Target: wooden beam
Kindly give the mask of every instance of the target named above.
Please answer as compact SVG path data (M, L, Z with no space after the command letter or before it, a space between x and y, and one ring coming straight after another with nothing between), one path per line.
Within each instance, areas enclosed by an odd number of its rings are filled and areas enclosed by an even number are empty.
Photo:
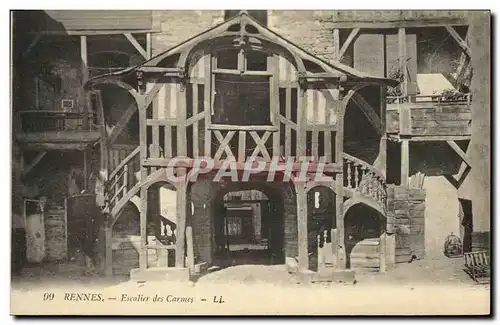
M472 168L467 164L464 162L462 162L459 171L456 175L452 175L448 174L444 175L447 180L458 190L461 186L467 177Z
M149 59L147 51L143 48L131 33L125 33L123 34L135 48L146 60Z
M341 61L346 52L351 44L354 40L358 34L360 30L360 28L354 28L351 32L346 40L342 46L339 52L337 61Z
M352 97L353 101L356 103L367 118L370 123L372 124L376 131L379 135L383 134L385 131L383 128L382 122L375 110L359 93L355 92Z
M42 35L41 33L37 33L34 37L30 44L28 46L24 51L22 55L23 57L27 57L27 56L36 45L39 41Z
M142 105L136 102L131 104L124 113L119 120L108 137L108 144L113 143L125 128L133 115L139 106L145 106L140 109L146 109L150 104L160 89L164 85L161 83L157 83L148 93L145 98L145 100Z
M358 21L354 22L350 21L333 22L329 24L330 28L347 29L351 28L354 26L364 29L391 29L404 27L407 28L432 27L440 27L444 24L449 25L463 26L469 24L469 20L466 18L457 18L439 17L441 18L429 19L401 20L397 21L378 22L376 21Z
M339 57L340 49L340 32L338 28L337 28L333 30L333 59L337 61L340 61Z
M151 60L152 54L152 37L151 33L146 33L146 51L148 61L150 58Z
M471 51L466 41L463 40L453 27L449 25L446 25L444 26L448 32L455 40L465 53L466 53L469 58L471 57Z
M447 140L448 145L455 151L468 166L472 167L471 163L467 155L458 145L454 140Z
M32 159L29 165L24 167L23 170L22 174L23 176L28 174L41 160L46 154L47 152L45 151L38 153L36 157Z
M409 160L410 156L409 149L409 141L408 139L405 139L401 140L401 186L408 186L409 180Z
M88 56L87 41L87 36L80 36L80 49L81 67L82 77L81 84L84 85L89 78ZM89 105L85 105L87 102L83 100L79 101L80 105L79 104L80 108L83 113L83 128L88 131L89 128L89 121L88 117L89 109ZM82 86L80 89L80 98L85 98L85 91Z

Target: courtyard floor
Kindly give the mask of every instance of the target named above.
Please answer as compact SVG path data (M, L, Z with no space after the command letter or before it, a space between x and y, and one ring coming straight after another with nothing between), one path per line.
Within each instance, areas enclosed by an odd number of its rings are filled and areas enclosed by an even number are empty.
M448 259L444 257L399 264L394 269L382 274L375 271L356 271L356 284L329 283L299 284L286 271L284 265L267 266L263 265L245 265L233 266L211 272L198 279L196 283L150 282L133 282L124 277L107 278L85 274L80 270L65 270L63 266L55 267L34 268L24 271L22 276L13 280L11 296L14 308L31 297L42 303L42 294L48 292L100 292L109 297L115 296L117 300L108 301L104 310L97 305L72 304L71 313L96 314L178 314L176 312L198 314L344 314L460 314L484 314L489 312L490 285L477 285L462 269L464 259ZM158 304L129 304L126 309L119 301L122 294L137 295L138 292L146 296L189 296L200 303L187 306L180 304L169 304L169 308L158 309ZM50 308L43 308L44 303L36 305L25 305L22 309L13 308L16 313L28 313L28 307L33 312L50 314ZM65 309L57 309L53 313L69 312Z

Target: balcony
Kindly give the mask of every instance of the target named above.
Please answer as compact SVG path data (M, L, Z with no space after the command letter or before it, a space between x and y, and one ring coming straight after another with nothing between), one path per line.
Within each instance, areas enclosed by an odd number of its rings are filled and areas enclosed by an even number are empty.
M459 95L447 96L440 95L430 96L421 96L417 95L401 97L387 97L387 132L389 136L397 138L406 137L421 141L432 140L448 140L469 139L471 135L471 94L457 94Z
M46 111L36 110L26 110L17 112L15 119L17 124L16 133L16 138L26 149L41 150L48 150L52 149L59 150L82 150L90 144L98 140L100 136L95 115L90 113L78 112Z

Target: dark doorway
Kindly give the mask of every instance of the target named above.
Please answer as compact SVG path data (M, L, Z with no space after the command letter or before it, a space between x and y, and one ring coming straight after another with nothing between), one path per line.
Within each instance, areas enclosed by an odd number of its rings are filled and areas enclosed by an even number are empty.
M472 232L473 228L472 211L472 202L469 200L459 199L460 209L459 215L460 221L460 238L462 242L463 246L463 252L472 252Z
M234 191L223 191L216 197L214 207L214 239L216 244L215 255L215 261L221 267L249 264L270 265L284 263L284 251L283 202L281 196L273 191L252 190L262 195L255 198L249 199L227 200L225 194L241 193L250 192L250 188L237 186Z

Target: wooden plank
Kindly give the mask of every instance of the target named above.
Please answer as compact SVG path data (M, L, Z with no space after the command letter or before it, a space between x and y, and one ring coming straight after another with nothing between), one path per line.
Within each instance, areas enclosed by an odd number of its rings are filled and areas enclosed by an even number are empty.
M454 150L469 167L472 167L471 162L468 157L467 155L460 147L456 142L452 140L448 140L447 142L450 147Z
M142 186L140 190L140 200L141 204L140 209L140 239L139 262L139 267L142 271L147 269L148 256L147 249L147 221L148 199L148 187Z
M446 25L444 26L450 35L454 38L457 43L469 58L471 57L471 51L468 45L467 44L460 36L453 27L449 25Z
M238 161L242 162L245 161L246 151L246 132L244 131L239 131L239 136L238 155Z
M230 131L262 131L275 132L279 131L278 127L274 126L264 125L237 125L215 124L210 124L208 127L209 130Z
M338 28L337 28L333 30L333 59L336 61L340 61L339 57L340 51L340 32Z
M451 121L464 120L469 121L472 117L471 112L461 113L439 113L426 111L412 110L412 119L417 120L433 120L437 121L446 120Z
M204 58L204 67L205 71L204 72L206 77L205 80L204 100L205 120L205 127L204 156L211 156L211 150L212 138L211 140L212 135L210 130L208 129L208 125L210 125L210 122L212 107L211 101L212 97L212 78L210 78L211 74L211 53L206 50Z
M341 61L343 57L347 51L349 47L358 34L360 30L360 28L354 28L350 33L348 37L342 46L339 52L337 61Z
M186 122L186 98L185 93L180 91L181 85L177 83L176 88L178 90L177 97L177 106L175 111L177 112L177 118L178 124L176 128L177 132L177 156L187 156L187 138L185 120Z
M147 119L146 121L146 125L149 126L164 126L168 125L171 126L175 126L177 125L177 121L176 119L168 118L166 119Z
M199 134L199 129L198 122L196 121L193 126L193 134L192 138L193 144L193 156L195 157L199 156L199 140L198 142ZM194 84L192 86L192 91L193 97L192 101L193 109L193 117L197 116L199 111L198 104L198 85ZM204 114L200 114L201 118L204 118ZM187 121L186 124L188 125Z
M428 129L430 128L412 128L412 136L418 135L425 136L438 136L438 135L442 136L446 135L451 136L463 136L471 134L471 127L469 126L467 127L443 127ZM459 140L457 139L453 138L453 140Z
M409 160L410 156L409 149L409 140L404 138L401 142L401 186L408 186L409 178Z
M286 119L291 121L292 100L291 98L292 94L291 93L292 89L288 86L285 91L285 109ZM285 125L285 154L288 158L291 154L291 129L290 125L286 124Z
M279 92L279 56L275 54L268 57L268 70L270 66L270 68L272 75L270 78L270 95L271 105L270 109L271 113L271 124L279 129L280 123L278 117L280 113ZM280 156L280 132L274 132L273 137L272 144L273 156Z
M404 97L408 94L407 88L408 78L407 68L406 37L406 33L405 28L399 28L398 31L398 41L399 67L401 72L403 73L404 77L403 81L401 84L401 92Z
M147 58L148 60L152 58L152 35L149 31L149 33L146 33L146 52Z
M434 128L447 127L451 128L456 127L468 127L470 124L470 120L414 120L416 119L412 120L412 127L417 128Z
M176 241L175 267L180 268L185 267L185 243L186 223L187 203L186 198L187 184L182 182L177 184L176 189L176 206L177 218Z
M157 125L153 125L155 126L151 126L152 130L152 152L150 152L151 157L155 158L159 158L160 148L159 130L159 126ZM158 103L157 101L153 101L152 106L152 119L156 121L159 117L159 110ZM152 170L153 173L156 170Z
M139 43L131 33L124 33L124 35L139 53L140 54L146 59L149 59L148 53L147 52Z

